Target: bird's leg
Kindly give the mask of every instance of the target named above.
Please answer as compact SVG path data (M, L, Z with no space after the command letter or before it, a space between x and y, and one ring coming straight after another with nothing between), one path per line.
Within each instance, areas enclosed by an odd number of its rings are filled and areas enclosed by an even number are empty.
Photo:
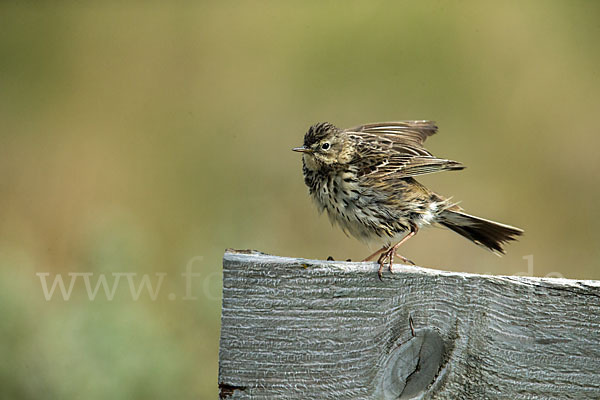
M388 251L392 253L394 253L390 255L390 261L389 268L391 273L393 273L392 269L392 265L393 255L394 254L401 258L403 262L408 263L415 265L412 261L401 255L397 253L397 249L404 243L418 232L418 227L414 225L411 228L410 232L405 236L396 244Z
M389 250L391 247L387 248L385 248L378 259L377 261L378 265L379 263L378 276L381 282L382 280L382 274L385 262L385 260L389 255Z
M410 232L405 236L397 243L390 247L381 249L382 253L379 258L378 262L380 266L378 272L379 279L382 280L382 273L386 259L389 260L388 266L390 273L393 273L392 267L393 265L394 254L401 258L403 262L408 263L415 265L411 260L408 259L403 256L396 253L397 250L400 246L417 233L418 229L416 226L411 226Z

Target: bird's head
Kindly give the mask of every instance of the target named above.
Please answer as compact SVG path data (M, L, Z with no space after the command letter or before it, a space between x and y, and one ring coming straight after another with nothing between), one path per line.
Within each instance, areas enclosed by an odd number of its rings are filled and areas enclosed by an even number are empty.
M328 166L337 163L341 163L345 161L346 146L346 142L342 131L330 123L323 122L312 125L304 137L304 141L303 146L291 149L294 151L303 153L305 165L310 169L315 170L324 165Z

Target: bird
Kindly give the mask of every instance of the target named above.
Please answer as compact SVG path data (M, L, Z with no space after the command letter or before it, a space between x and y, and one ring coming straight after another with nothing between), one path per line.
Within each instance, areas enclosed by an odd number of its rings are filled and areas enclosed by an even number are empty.
M525 232L519 228L467 214L457 203L430 190L415 179L422 175L446 171L455 171L465 169L460 162L434 156L424 146L425 140L437 132L438 128L432 120L406 121L370 123L343 130L328 122L322 122L311 125L304 137L303 145L291 150L302 153L302 168L304 181L319 211L326 212L333 225L338 225L346 234L367 243L379 242L383 246L362 261L370 261L377 257L379 279L381 280L385 266L393 273L394 256L398 257L405 263L415 264L397 252L400 246L417 234L420 228L431 225L438 225L449 229L478 245L500 255L505 253L504 244L515 240Z

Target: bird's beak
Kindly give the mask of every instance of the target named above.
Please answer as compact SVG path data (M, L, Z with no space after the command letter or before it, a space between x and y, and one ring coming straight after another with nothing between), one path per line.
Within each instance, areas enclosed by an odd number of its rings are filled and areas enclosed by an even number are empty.
M296 152L307 153L311 153L312 151L312 150L304 146L300 146L302 147L296 147L292 149L292 150Z

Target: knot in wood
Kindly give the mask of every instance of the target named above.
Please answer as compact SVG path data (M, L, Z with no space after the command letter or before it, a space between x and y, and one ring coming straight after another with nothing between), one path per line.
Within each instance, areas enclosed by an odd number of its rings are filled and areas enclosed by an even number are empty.
M392 350L385 364L384 371L381 381L381 389L383 393L383 398L387 400L406 399L413 399L422 395L431 385L438 374L444 355L444 346L443 341L439 333L432 329L424 328L415 331L415 335Z

